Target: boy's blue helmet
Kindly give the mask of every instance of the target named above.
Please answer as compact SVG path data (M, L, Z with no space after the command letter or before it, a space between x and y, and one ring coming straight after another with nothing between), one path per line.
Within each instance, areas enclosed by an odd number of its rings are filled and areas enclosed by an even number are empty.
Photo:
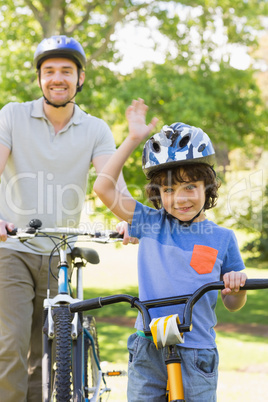
M73 60L77 64L80 69L85 69L86 65L86 58L85 53L81 45L74 38L65 36L64 34L59 36L51 36L53 37L43 39L36 49L34 56L34 64L37 70L41 67L42 62L50 58L56 58L61 57Z
M154 135L146 142L143 150L142 163L143 170L147 178L150 178L153 172L166 168L171 168L178 165L182 165L192 163L204 163L213 166L215 162L215 152L213 146L209 137L202 129L179 122L176 122L169 126L165 125L160 132Z

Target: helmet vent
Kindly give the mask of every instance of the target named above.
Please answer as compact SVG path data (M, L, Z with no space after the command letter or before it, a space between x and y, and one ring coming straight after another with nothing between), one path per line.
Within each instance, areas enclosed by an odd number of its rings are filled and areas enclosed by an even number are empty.
M161 149L161 147L159 143L159 142L154 141L153 143L152 141L152 147L154 151L154 152L159 153Z
M206 144L204 143L200 145L198 149L198 152L202 152L206 147Z
M185 135L180 141L179 144L180 148L184 148L188 143L190 139L190 135L189 134Z
M165 133L167 138L170 139L171 139L172 135L173 137L174 131L170 128L166 130Z

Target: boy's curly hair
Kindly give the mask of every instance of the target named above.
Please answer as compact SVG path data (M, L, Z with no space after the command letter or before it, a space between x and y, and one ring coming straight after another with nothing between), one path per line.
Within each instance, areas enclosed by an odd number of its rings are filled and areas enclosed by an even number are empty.
M213 168L208 165L200 163L193 163L191 164L186 164L182 166L178 166L168 169L157 171L152 175L150 181L145 188L149 201L153 204L156 209L162 208L162 203L160 193L160 187L164 185L173 185L179 182L180 183L200 181L204 181L206 199L205 200L204 210L207 210L215 206L218 198L218 190L221 184L220 180L217 176Z

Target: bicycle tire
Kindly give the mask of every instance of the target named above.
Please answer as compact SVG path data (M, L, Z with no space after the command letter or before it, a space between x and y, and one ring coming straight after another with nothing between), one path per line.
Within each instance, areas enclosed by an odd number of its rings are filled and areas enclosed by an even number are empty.
M83 326L86 331L91 335L91 340L85 333L84 340L84 372L85 378L84 376L85 394L86 398L89 398L89 394L88 389L95 389L97 385L99 372L99 365L100 359L99 350L98 337L95 319L93 316L83 316ZM100 397L97 401L101 401ZM98 361L97 363L96 358Z
M62 306L54 309L53 314L55 324L56 346L56 353L55 360L56 364L55 381L55 400L58 402L71 402L71 382L72 360L71 351L72 347L71 336L71 330L72 316L69 311L67 306Z

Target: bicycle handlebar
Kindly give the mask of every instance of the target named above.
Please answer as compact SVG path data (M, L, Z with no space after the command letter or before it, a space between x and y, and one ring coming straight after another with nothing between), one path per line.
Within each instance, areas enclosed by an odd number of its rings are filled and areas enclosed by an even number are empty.
M72 312L76 312L96 309L100 308L106 305L114 304L122 302L128 302L132 307L136 307L140 312L142 316L143 321L144 331L147 336L151 334L150 330L149 325L151 321L150 315L146 306L144 302L142 302L136 297L130 295L124 294L115 295L104 297L100 297L86 300L70 304L68 309Z
M193 294L144 301L140 301L137 297L123 294L109 296L90 299L74 303L69 305L69 308L72 313L75 312L97 309L109 304L113 304L123 302L128 302L132 307L136 307L140 312L143 320L144 332L147 335L152 335L149 326L151 319L149 309L154 307L167 306L181 304L185 304L182 323L178 325L179 331L182 332L187 332L191 331L192 323L192 315L193 307L202 296L209 291L216 290L221 290L225 288L223 280L218 282L214 282L204 285L198 289ZM268 279L247 279L243 289L244 290L268 289Z
M31 239L39 235L55 235L78 236L80 235L89 237L88 241L100 242L101 243L106 243L110 241L119 241L123 239L123 235L122 235L115 231L107 231L99 232L101 231L92 232L85 229L77 228L62 227L52 228L35 228L30 226L26 228L16 228L11 231L7 232L8 236L23 241Z

